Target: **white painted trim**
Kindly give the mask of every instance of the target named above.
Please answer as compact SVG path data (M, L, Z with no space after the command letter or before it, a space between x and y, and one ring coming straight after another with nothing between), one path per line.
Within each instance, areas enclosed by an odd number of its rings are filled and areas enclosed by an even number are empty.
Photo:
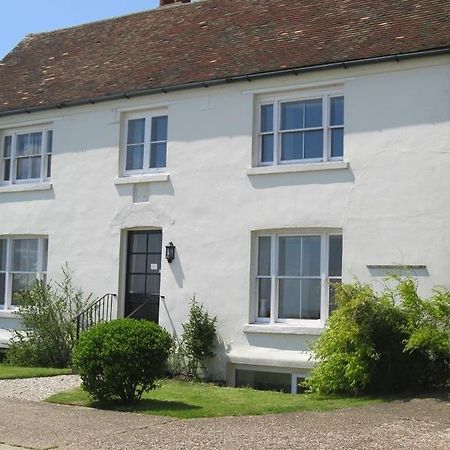
M304 335L320 335L324 330L324 328L315 326L314 327L302 326L294 326L281 323L267 324L248 324L244 325L243 329L244 333L254 333L281 334Z
M349 162L345 161L327 161L329 162L304 163L288 165L267 166L253 167L247 169L247 175L251 176L256 175L264 175L288 173L308 172L312 172L330 170L344 170L349 168Z
M142 183L163 182L167 182L170 178L170 174L166 172L167 173L157 173L142 175L129 176L117 177L114 180L114 185L118 185L137 184Z
M19 128L26 127L34 127L40 125L40 126L47 125L51 127L54 121L63 119L62 115L59 117L54 117L45 119L29 121L17 122L8 123L1 125L0 126L0 130L6 130Z
M124 113L125 112L131 112L146 111L156 109L166 109L171 105L173 105L179 103L178 101L173 101L169 102L163 102L157 103L151 104L153 103L148 103L131 107L124 107L114 108L114 112Z
M23 192L38 191L47 191L52 190L52 183L48 182L41 183L23 183L7 185L0 185L0 194L5 193Z

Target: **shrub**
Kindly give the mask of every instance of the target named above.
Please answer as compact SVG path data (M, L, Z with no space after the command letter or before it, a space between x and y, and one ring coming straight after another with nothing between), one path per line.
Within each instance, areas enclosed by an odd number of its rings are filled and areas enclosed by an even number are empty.
M377 295L371 286L357 283L337 287L336 292L337 309L330 317L325 331L319 338L314 349L314 354L318 361L306 383L310 391L326 393L386 393L414 389L423 389L443 386L448 382L450 371L450 330L449 323L450 293L443 291L436 291L433 297L428 300L421 299L417 293L417 288L412 279L399 280L394 290L387 288Z
M200 368L206 373L206 361L215 355L214 349L216 334L216 327L217 317L211 318L206 310L205 312L203 305L199 304L194 297L191 301L188 321L182 325L183 329L180 346L178 350L182 359L184 360L186 376L191 379L199 378Z
M157 387L156 381L165 372L165 364L172 346L172 338L165 330L155 323L130 319L121 319L99 324L82 334L74 349L73 363L75 368L82 378L83 386L94 400L103 402L114 401L119 401L123 403L133 403L139 401L144 393Z
M22 320L24 331L15 331L7 355L7 361L12 364L22 366L67 367L71 364L72 350L76 340L76 324L73 318L90 302L90 295L86 299L82 293L74 288L69 271L65 268L63 272L64 276L63 281L54 285L48 284L38 281L25 291L21 297L18 314Z

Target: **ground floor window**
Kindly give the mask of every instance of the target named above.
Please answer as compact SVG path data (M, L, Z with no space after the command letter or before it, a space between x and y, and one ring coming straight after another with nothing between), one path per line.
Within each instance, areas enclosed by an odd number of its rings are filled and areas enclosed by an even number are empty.
M262 322L323 321L327 319L330 310L333 306L333 285L342 281L342 234L314 233L310 234L286 232L261 234L257 238L256 286L257 308L257 320Z
M0 310L16 309L19 304L24 291L37 279L42 280L46 279L47 265L48 239L44 238L29 237L13 238L0 237Z

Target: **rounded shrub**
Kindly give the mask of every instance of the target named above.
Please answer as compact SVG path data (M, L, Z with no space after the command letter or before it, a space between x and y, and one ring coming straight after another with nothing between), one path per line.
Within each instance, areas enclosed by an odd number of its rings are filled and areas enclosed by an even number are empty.
M156 381L164 374L166 362L172 347L172 338L168 332L155 323L130 319L121 319L100 324L82 334L74 349L73 356L74 367L81 377L83 382L83 386L93 399L100 402L119 401L123 403L133 403L139 401L144 393L157 387Z

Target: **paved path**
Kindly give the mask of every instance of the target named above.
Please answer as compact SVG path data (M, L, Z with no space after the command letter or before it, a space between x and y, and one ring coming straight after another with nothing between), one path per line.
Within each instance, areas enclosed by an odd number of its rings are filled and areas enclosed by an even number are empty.
M450 402L447 396L445 399L424 398L405 402L397 402L361 408L352 408L326 413L301 413L252 417L182 420L106 411L10 399L0 399L0 450L8 450L12 448L101 450L128 449L132 450L154 449L163 450L206 449L247 450L274 449L278 450L303 449L450 449Z

